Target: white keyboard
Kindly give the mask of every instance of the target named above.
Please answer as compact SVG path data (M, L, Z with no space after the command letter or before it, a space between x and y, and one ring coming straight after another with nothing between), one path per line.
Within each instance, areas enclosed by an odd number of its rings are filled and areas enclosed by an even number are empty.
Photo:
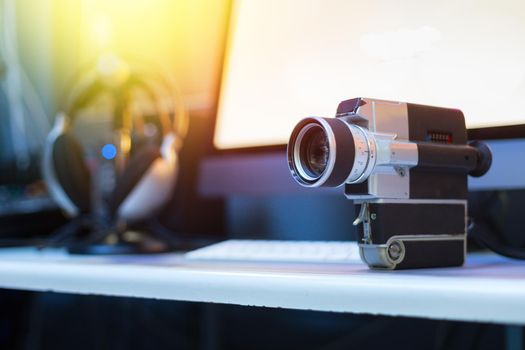
M215 244L186 253L185 258L191 261L251 262L292 263L333 263L335 264L360 262L359 250L356 242L324 241L289 241L267 240L229 240Z

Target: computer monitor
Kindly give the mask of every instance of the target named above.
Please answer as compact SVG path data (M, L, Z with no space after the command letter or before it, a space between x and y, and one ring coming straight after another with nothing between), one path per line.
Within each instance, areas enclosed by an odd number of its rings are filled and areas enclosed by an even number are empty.
M228 39L219 96L213 144L216 156L203 163L202 183L204 192L212 194L286 192L298 189L289 176L284 153L284 146L294 125L305 116L333 116L339 101L359 96L457 108L464 112L471 137L487 139L506 139L490 142L494 152L494 167L485 177L471 181L471 188L525 188L525 165L517 166L515 162L525 154L525 125L525 24L525 3L518 0L482 3L467 1L397 1L315 0L298 2L291 0L250 1L238 0L233 2Z

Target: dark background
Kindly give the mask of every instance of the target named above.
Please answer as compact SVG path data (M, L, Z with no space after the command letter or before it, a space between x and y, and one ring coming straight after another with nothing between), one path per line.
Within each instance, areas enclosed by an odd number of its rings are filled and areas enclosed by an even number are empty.
M506 334L505 327L501 325L439 321L422 319L373 316L276 309L256 308L238 306L138 299L23 292L2 291L0 295L2 314L0 321L0 347L4 349L212 349L323 349L328 350L356 348L361 349L391 348L396 349L488 349L503 348Z

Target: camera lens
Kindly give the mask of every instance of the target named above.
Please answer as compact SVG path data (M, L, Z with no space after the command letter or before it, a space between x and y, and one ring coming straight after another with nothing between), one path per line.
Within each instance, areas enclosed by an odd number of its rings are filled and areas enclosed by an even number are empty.
M306 131L303 136L302 141L299 146L300 148L300 159L302 167L309 177L314 178L319 178L326 169L329 157L329 145L327 136L323 129L318 124L312 124Z
M355 152L354 140L350 125L344 121L337 118L325 118L314 117L304 119L297 124L292 133L288 146L288 164L293 177L300 184L306 187L336 187L342 185L351 174L354 162Z

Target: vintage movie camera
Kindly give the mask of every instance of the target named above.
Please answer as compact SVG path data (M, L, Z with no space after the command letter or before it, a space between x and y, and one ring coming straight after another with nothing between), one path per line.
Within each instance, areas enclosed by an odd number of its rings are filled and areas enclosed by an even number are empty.
M301 120L293 130L288 146L288 164L293 177L301 185L307 187L336 187L344 185L345 195L356 203L356 224L361 258L369 267L392 269L458 266L464 263L466 252L467 215L467 176L481 176L489 170L492 160L490 149L482 142L467 142L467 132L463 114L461 110L365 98L357 98L340 102L335 118L310 117Z

